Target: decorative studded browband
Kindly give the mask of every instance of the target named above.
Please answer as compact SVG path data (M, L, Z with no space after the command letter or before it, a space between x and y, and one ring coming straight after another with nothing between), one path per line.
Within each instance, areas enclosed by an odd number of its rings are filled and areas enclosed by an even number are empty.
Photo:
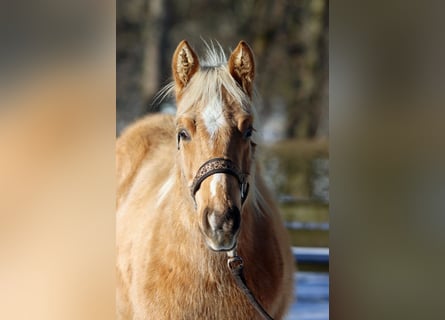
M221 173L229 174L237 178L238 182L240 186L241 194L241 199L242 205L246 199L249 189L248 177L248 173L241 173L237 166L229 159L219 158L214 158L205 162L198 170L192 184L191 189L192 198L195 200L195 194L199 189L201 184L205 179L214 174Z

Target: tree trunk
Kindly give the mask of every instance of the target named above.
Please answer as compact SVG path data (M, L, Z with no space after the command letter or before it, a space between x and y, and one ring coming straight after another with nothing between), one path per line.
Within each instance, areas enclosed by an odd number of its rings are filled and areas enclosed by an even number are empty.
M165 63L163 55L166 42L167 28L166 24L167 20L166 0L147 0L147 17L145 20L142 32L142 36L144 45L143 49L142 66L141 92L144 105L146 111L157 111L156 107L152 105L153 98L160 88L162 84L162 69Z

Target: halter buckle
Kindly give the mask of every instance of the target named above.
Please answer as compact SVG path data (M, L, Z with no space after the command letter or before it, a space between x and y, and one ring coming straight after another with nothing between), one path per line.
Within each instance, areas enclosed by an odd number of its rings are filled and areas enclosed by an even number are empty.
M243 269L243 267L244 267L242 258L238 256L236 256L228 258L227 263L228 268L233 272L235 269L235 271Z

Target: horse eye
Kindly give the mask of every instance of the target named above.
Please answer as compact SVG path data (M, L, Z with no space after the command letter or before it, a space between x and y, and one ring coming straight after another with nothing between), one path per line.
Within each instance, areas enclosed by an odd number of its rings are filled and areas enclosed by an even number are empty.
M244 133L243 135L245 139L247 139L251 137L254 129L251 127L249 127Z
M181 129L178 133L178 140L182 139L185 140L190 140L190 136L188 132L184 129Z

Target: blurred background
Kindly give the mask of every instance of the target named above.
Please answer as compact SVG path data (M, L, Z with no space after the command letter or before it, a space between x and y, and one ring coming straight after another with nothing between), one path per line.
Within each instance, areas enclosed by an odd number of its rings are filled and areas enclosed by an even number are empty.
M171 81L171 58L178 43L186 38L199 55L204 55L205 42L219 42L228 55L240 40L246 40L254 50L256 61L256 82L259 98L255 103L260 119L259 131L263 141L260 155L269 186L277 196L296 256L300 256L298 268L303 271L322 272L323 277L328 271L329 194L328 107L328 18L328 0L293 1L285 0L208 1L204 0L117 0L117 110L116 131L118 136L125 127L136 119L150 112L170 112L175 103L171 100L157 101L155 97L158 91ZM324 312L327 319L327 279L317 282L317 278L304 278L299 292L302 303L318 301L324 303L320 314ZM317 296L303 295L307 287L314 292L319 285L323 286ZM306 319L302 308L298 319Z
M0 1L0 172L0 319L33 319L37 320L64 319L112 319L114 315L114 237L114 188L115 89L115 9L112 3L83 0L54 0L21 1Z
M116 86L116 62L119 82L123 71L140 68L142 54L147 33L142 28L143 18L156 1L122 1L54 0L24 1L0 1L0 319L113 319L115 296L114 272L115 258L115 158L114 154L116 133L135 117L152 109L151 98L133 99L125 106L139 111L123 120L121 98L132 97L121 94L122 83ZM352 320L443 319L445 252L445 168L445 94L443 77L445 73L444 2L440 1L362 1L340 0L329 4L329 154L321 118L313 137L300 134L301 120L295 136L266 141L262 153L275 146L290 154L288 164L311 168L313 161L307 158L326 164L329 157L329 188L329 198L329 313L330 319ZM278 56L274 63L258 65L258 92L265 98L259 105L265 126L279 105L303 112L307 96L300 89L312 82L276 83L282 74L301 77L313 71L309 53L312 45L295 46L293 58L278 55L274 50L283 50L296 39L312 39L310 30L317 30L325 24L310 19L312 10L306 11L316 2L244 1L213 1L205 12L198 2L180 1L174 7L169 1L168 12L182 13L170 23L183 23L173 40L168 28L168 47L160 57L167 60L167 72L158 79L169 81L168 61L178 41L187 37L198 52L203 53L200 37L219 40L224 48L234 47L241 37L249 41L256 53ZM286 213L286 197L294 200L288 207L297 206L294 198L316 199L318 193L306 182L308 175L303 179L290 179L296 187L282 187L283 206ZM306 277L306 302L312 302L310 288L328 282ZM285 103L285 89L290 87L303 103ZM271 44L270 39L283 40L281 45L262 51L264 43ZM284 160L270 161L271 171L286 165ZM262 9L262 19L241 20L243 14L259 15ZM135 38L134 45L123 45L122 31L127 39ZM255 40L254 35L267 29L264 41ZM216 21L204 27L195 27L200 20ZM311 314L312 319L326 317L326 311ZM309 236L294 242L303 245L306 240L315 246ZM222 26L232 31L217 33ZM138 59L123 59L133 53ZM275 18L280 12L288 18ZM116 126L116 102L119 116ZM281 64L288 67L277 71Z

